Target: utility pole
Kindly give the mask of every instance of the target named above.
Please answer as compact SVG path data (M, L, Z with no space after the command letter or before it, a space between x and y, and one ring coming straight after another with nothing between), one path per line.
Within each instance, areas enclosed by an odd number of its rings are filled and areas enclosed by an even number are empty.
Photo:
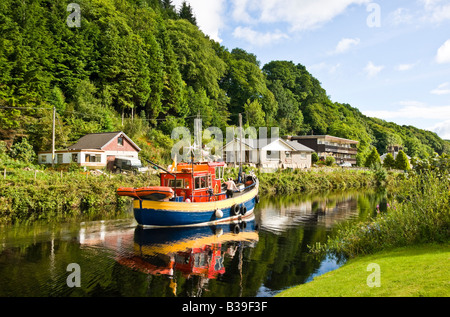
M53 107L53 114L52 131L52 167L54 167L55 153L55 127L56 113L56 109L57 108Z
M239 162L241 167L243 161L242 158L242 139L243 135L242 120L242 115L243 114L239 113L239 123L240 139L240 145Z

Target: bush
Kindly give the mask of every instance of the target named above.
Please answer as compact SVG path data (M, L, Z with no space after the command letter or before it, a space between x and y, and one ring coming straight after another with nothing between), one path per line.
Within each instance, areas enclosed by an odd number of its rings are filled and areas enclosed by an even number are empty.
M312 164L314 164L319 161L319 158L317 153L315 152L313 152L311 156L311 160Z
M328 156L327 158L326 156L325 164L328 166L332 166L335 162L335 158L332 156Z
M390 153L388 153L385 158L383 162L383 166L388 169L395 168L395 161L393 155Z
M33 149L33 148L28 142L26 138L21 138L23 139L19 142L15 142L12 146L10 150L10 157L23 162L28 163L32 163L36 155Z
M381 161L380 156L378 152L375 147L374 147L369 155L367 157L364 166L370 168L378 164L382 165L381 164Z
M395 167L400 170L407 170L411 169L409 161L405 153L401 150L400 150L395 160Z

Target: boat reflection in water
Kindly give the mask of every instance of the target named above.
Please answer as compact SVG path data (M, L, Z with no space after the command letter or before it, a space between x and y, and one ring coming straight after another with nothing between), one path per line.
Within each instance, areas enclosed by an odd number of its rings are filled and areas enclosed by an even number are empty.
M146 274L159 275L165 275L172 279L170 284L173 294L177 295L175 273L179 271L184 278L189 279L195 276L200 278L201 289L207 284L210 279L215 279L219 276L225 274L224 257L233 258L243 246L253 247L259 239L254 218L248 221L235 222L216 226L154 229L144 228L140 226L136 227L134 234L134 251L131 255L119 257L117 262L123 265Z

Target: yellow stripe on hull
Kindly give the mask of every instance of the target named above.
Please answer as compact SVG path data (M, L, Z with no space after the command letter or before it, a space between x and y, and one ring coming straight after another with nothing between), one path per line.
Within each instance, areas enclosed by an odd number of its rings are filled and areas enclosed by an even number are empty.
M195 211L199 212L204 211L209 211L219 209L229 208L234 205L243 203L251 199L257 195L258 191L258 185L256 185L254 189L240 196L233 198L211 202L202 202L198 203L194 202L183 202L161 201L156 201L142 200L134 199L133 205L135 209L151 209L171 211L186 212L190 212Z

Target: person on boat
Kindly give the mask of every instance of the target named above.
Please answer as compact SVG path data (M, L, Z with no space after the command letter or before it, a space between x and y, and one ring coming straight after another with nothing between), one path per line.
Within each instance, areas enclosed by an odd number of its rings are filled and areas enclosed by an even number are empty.
M226 194L227 198L232 198L233 196L234 190L238 191L238 189L235 183L232 179L233 178L229 178L227 182L224 183L227 185L227 189Z

